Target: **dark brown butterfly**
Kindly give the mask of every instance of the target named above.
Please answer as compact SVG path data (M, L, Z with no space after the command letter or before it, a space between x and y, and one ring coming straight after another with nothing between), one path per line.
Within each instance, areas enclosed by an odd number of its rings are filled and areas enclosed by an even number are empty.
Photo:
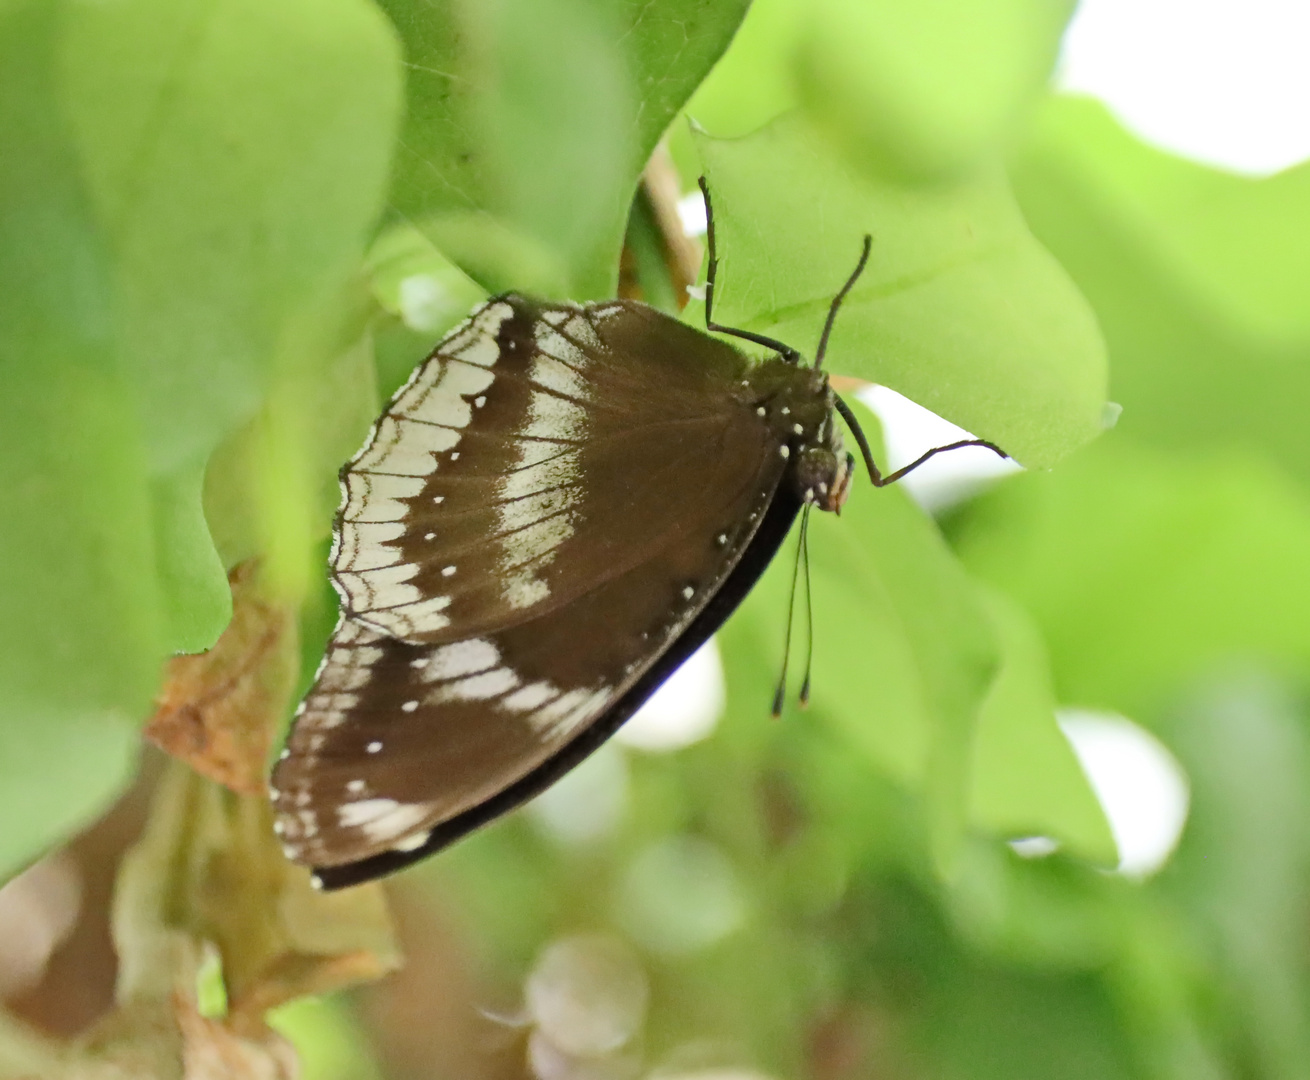
M867 236L859 265L832 303L812 367L803 367L795 350L761 335L716 325L711 317L716 260L710 216L706 327L766 346L775 354L758 364L731 346L636 301L555 305L511 294L489 300L443 340L391 400L362 449L345 467L331 563L343 613L272 778L277 828L289 857L315 867L315 883L329 890L373 879L424 857L536 795L603 743L671 673L723 623L768 566L802 507L839 511L853 471L833 412L851 425L875 485L893 481L944 447L883 478L849 410L831 389L821 363L840 303L864 268L871 246Z

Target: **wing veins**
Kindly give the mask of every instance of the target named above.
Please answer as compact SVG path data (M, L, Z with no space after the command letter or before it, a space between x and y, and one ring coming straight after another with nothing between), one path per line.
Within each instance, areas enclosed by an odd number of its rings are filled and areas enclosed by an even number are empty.
M490 507L506 506L521 500L581 486L577 481L556 484L509 498L490 500L479 505L453 511L448 510L439 512L437 516L440 522L448 521L471 514L481 512ZM342 517L340 521L359 524L403 523L409 517L398 519L370 519ZM411 501L423 498L421 495L405 497Z

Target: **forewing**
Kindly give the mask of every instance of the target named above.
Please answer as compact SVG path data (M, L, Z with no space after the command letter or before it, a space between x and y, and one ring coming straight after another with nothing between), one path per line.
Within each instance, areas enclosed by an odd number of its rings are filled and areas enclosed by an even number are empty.
M326 887L339 887L386 873L424 856L536 793L601 743L734 608L782 541L798 505L791 491L778 485L783 471L772 454L746 476L724 468L705 474L699 512L685 536L650 553L648 560L529 622L448 643L407 643L343 618L274 776L278 828L291 858L316 866Z
M713 473L739 485L754 481L762 459L776 453L780 443L754 415L745 359L733 349L642 305L616 301L582 307L545 305L513 295L490 301L445 340L391 401L364 448L342 472L343 498L333 555L333 575L347 617L410 643L452 643L531 621L562 607L609 578L620 576L704 523L706 497L722 502L728 495L705 481Z

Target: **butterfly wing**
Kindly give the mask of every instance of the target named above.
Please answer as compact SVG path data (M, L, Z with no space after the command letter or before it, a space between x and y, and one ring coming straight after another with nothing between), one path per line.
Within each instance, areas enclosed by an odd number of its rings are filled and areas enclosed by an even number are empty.
M361 453L343 470L344 496L332 566L344 613L273 778L278 828L290 857L314 865L327 888L367 880L424 856L537 793L606 739L739 602L781 543L800 503L785 476L791 439L812 440L828 415L826 381L778 361L751 368L738 352L640 304L619 301L585 307L545 305L510 295L487 303L447 339L393 399Z
M548 305L513 295L491 300L444 340L388 405L364 448L342 471L343 497L331 562L346 617L409 643L454 643L538 618L681 541L738 494L713 484L755 483L760 460L777 452L781 440L755 416L747 360L735 350L641 304L619 301L587 306Z
M697 523L698 544L683 540L662 547L643 563L531 621L453 643L417 645L379 634L358 622L342 619L274 777L278 829L291 857L314 866L323 887L337 888L378 877L425 856L535 795L602 743L735 608L778 549L800 504L767 462L748 479L723 473L703 479L727 497Z

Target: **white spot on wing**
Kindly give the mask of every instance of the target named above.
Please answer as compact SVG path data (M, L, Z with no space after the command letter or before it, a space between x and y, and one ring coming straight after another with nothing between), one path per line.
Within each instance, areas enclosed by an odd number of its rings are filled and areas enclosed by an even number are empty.
M609 689L590 690L581 688L565 693L538 710L526 716L528 723L544 739L565 737L579 725L596 714L610 699Z
M513 712L526 712L538 709L561 692L546 680L528 684L506 696L499 704L502 709Z
M590 384L573 368L550 356L535 357L529 374L532 382L557 392L535 391L530 398L528 421L521 435L527 440L520 443L517 468L501 480L497 493L502 569L504 573L502 596L511 607L522 610L548 597L549 585L539 574L553 559L554 550L574 534L574 507L578 497L579 464L577 452L564 450L557 440L582 441L588 421L583 403L591 398ZM539 342L546 339L559 353L569 349L570 362L580 367L587 362L586 355L544 323L536 328ZM541 504L524 498L547 487L560 488L546 511ZM558 397L559 392L577 400Z
M450 619L441 613L451 604L450 596L436 596L421 601L413 600L392 610L368 612L359 616L379 625L382 629L401 638L443 628L449 625ZM416 598L419 591L411 586Z
M600 350L604 348L603 344L586 318L580 314L571 317L563 324L562 328L565 335L589 349Z
M325 667L318 677L315 692L341 692L357 690L366 684L371 675L371 668L367 665L356 663L336 663ZM306 704L302 702L300 708L302 712Z
M401 553L398 547L390 546L391 542L401 538L405 531L405 526L399 521L372 523L359 523L344 520L340 527L340 545L338 551L338 560L341 565L357 571L392 565L401 559Z
M407 853L415 851L423 847L431 836L431 830L425 830L404 839L394 844L392 850L402 853Z
M503 300L488 304L483 311L475 315L474 320L483 331L493 337L498 333L502 324L514 314L513 307L507 302Z
M495 667L500 661L499 651L493 643L485 639L473 638L442 646L436 649L430 656L422 677L426 681L444 681L458 678Z
M430 694L428 700L434 704L446 701L480 701L497 697L513 689L519 684L520 680L516 673L507 667L502 667L443 684Z
M338 823L345 828L358 828L374 843L390 843L418 825L428 816L429 807L421 804L402 804L387 798L375 798L342 804L337 809Z
M356 691L363 687L372 676L372 668L382 656L382 650L369 643L378 641L378 635L353 623L340 623L319 667L315 684L303 702L292 739L300 753L312 758L321 747L323 739L320 731L341 725L358 702ZM290 753L285 750L282 755L283 761ZM306 793L302 791L295 795L298 799Z
M500 538L500 542L505 554L505 568L510 569L540 558L552 552L573 534L573 526L570 513L566 511L557 513L543 519L539 519Z
M452 354L457 359L468 364L489 368L499 359L500 351L497 341L484 337L480 337L471 341Z
M606 305L598 306L591 309L591 313L594 319L599 322L603 322L622 314L625 310L624 304L616 303Z
M392 607L403 604L416 602L421 597L416 587L407 583L417 572L417 567L407 562L394 565L374 568L360 571L351 566L338 566L335 580L347 591L344 599L358 610L366 611L376 607Z
M586 413L582 406L549 393L537 391L532 394L529 409L529 422L523 433L530 438L581 441L585 433ZM548 386L553 382L561 382L560 371L566 372L576 383L571 396L579 397L588 393L589 387L575 373L548 359L537 358L533 365L531 376L533 381Z
M516 610L521 610L546 599L549 595L549 587L544 580L527 575L510 583L504 592L504 597L509 605Z
M587 383L574 369L583 366L588 358L581 350L557 331L545 324L538 324L535 330L535 337L538 348L547 356L538 358L533 362L532 382L572 397L587 394Z
M415 498L439 465L439 455L448 452L456 460L460 431L471 422L472 408L468 399L478 396L479 404L496 376L490 369L500 356L497 335L503 322L513 315L513 307L503 300L484 305L442 342L434 356L414 370L351 463L341 487L343 523L333 542L334 583L348 608L362 616L379 609L369 622L400 637L442 628L449 623L440 606L413 607L422 599L412 586L396 587L410 578L395 542L403 537L408 505L400 500ZM395 568L399 576L366 576L382 568Z
M376 522L401 520L409 508L399 500L415 497L420 493L425 482L422 477L408 477L379 474L346 473L342 486L343 497L340 509L344 518L362 522Z
M416 422L389 414L382 417L376 425L370 442L351 464L352 469L425 477L437 469L436 455L457 445L460 437L458 431Z
M548 448L550 452L535 462L507 474L500 482L498 494L500 498L517 503L526 497L548 490L575 485L579 474L579 452L574 449L562 450L552 444L536 444ZM518 510L511 511L508 501L502 511L502 521L508 520L513 521Z
M457 355L452 359L438 359L431 362L438 369L431 380L421 380L400 395L392 410L399 414L429 423L460 427L466 426L471 417L471 411L464 397L483 393L492 383L496 375L484 367L464 362L462 356Z

